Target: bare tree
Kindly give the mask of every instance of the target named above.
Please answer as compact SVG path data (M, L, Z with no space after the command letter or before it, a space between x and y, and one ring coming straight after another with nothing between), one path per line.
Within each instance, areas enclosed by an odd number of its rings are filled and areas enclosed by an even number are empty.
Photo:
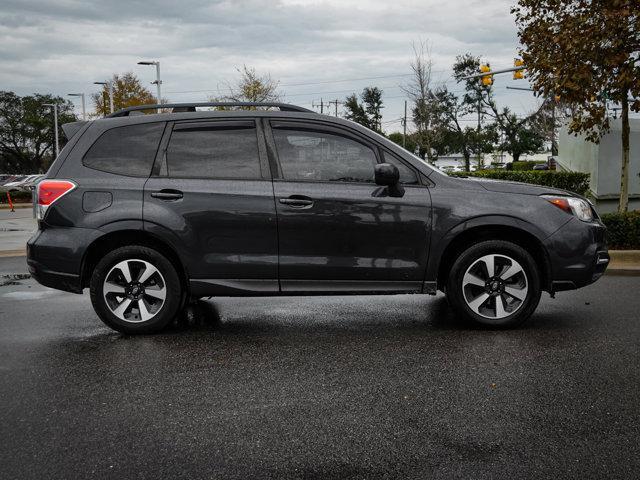
M411 64L412 77L408 84L401 87L412 102L412 119L416 129L415 137L421 156L426 155L430 161L435 160L432 147L440 133L432 107L433 102L432 81L432 70L433 62L431 58L431 48L427 41L421 40L418 44L412 43L414 58Z
M236 69L240 75L236 84L225 82L225 93L217 97L211 98L211 101L250 102L279 102L282 94L278 91L279 81L273 79L269 73L262 75L257 73L255 68L244 66Z

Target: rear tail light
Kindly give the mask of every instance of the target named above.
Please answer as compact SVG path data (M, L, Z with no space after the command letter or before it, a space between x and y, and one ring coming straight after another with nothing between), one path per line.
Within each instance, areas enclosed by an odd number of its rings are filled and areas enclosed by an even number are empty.
M37 206L36 215L38 220L42 220L50 206L62 197L76 188L76 184L74 182L67 180L50 180L46 179L39 182L37 189Z

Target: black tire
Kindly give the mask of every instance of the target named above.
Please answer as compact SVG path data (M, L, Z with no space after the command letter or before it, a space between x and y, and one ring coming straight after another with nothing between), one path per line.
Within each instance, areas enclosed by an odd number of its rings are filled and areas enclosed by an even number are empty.
M461 318L476 325L498 328L506 328L518 326L528 319L536 309L541 296L541 284L539 268L530 254L520 246L507 241L489 240L473 245L461 253L452 266L446 284L446 293L449 303ZM483 268L487 276L487 265L482 265L482 257L493 255L500 257L496 262L504 262L504 264L494 267L494 279L498 280L498 284L486 280L486 287L463 282L469 268ZM518 273L508 281L519 283L511 285L499 278L509 267L508 259L517 261L524 274ZM505 293L505 285L513 292L515 287L522 288L523 283L527 289L523 301ZM478 292L475 298L481 300L485 294L490 296L479 308L487 309L475 311L470 306L469 298L474 298L474 292ZM505 316L498 318L498 295L512 304L500 300ZM490 315L492 309L496 316L492 319Z
M103 322L113 329L126 334L140 334L155 333L161 331L176 317L184 298L182 285L175 267L167 258L157 251L151 248L142 246L126 246L111 251L98 263L93 272L90 284L90 293L91 301L95 311ZM150 319L130 321L118 317L109 306L103 292L103 288L106 277L118 263L129 260L135 265L135 260L142 260L152 265L160 274L160 282L165 290L164 302L159 306ZM131 300L136 303L139 300Z

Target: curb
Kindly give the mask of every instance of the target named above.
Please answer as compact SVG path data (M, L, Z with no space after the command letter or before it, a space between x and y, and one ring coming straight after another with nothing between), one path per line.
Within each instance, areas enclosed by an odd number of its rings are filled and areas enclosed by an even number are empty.
M33 204L29 203L30 204L20 203L13 203L14 209L18 208L22 209L23 208L33 208ZM10 209L9 205L5 204L0 204L0 210L10 210Z
M15 257L27 256L26 255L26 249L22 248L24 249L8 250L0 251L0 258Z

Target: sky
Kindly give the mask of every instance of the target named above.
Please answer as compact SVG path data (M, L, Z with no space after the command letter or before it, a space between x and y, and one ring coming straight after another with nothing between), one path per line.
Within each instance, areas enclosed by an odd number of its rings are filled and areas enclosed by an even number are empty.
M88 96L99 89L93 82L106 79L114 73L134 72L155 95L154 67L136 65L139 60L157 60L161 62L162 97L175 102L206 101L208 97L223 94L228 83L234 84L238 77L237 68L246 65L279 81L283 101L311 108L322 100L339 100L368 86L376 86L384 91L383 129L387 132L400 131L405 98L402 87L408 83L413 52L411 43L423 41L430 45L434 83L447 83L450 90L460 93L461 87L452 79L451 68L457 55L469 52L491 63L494 69L512 66L519 45L510 8L515 0L382 0L246 0L165 0L155 1L125 0L2 0L0 11L0 90L10 90L22 95L33 93L51 93L63 96L69 93L83 92ZM508 106L520 115L532 111L539 102L529 91L507 90L507 86L528 87L526 80L514 81L509 73L496 78L494 85L498 106Z

